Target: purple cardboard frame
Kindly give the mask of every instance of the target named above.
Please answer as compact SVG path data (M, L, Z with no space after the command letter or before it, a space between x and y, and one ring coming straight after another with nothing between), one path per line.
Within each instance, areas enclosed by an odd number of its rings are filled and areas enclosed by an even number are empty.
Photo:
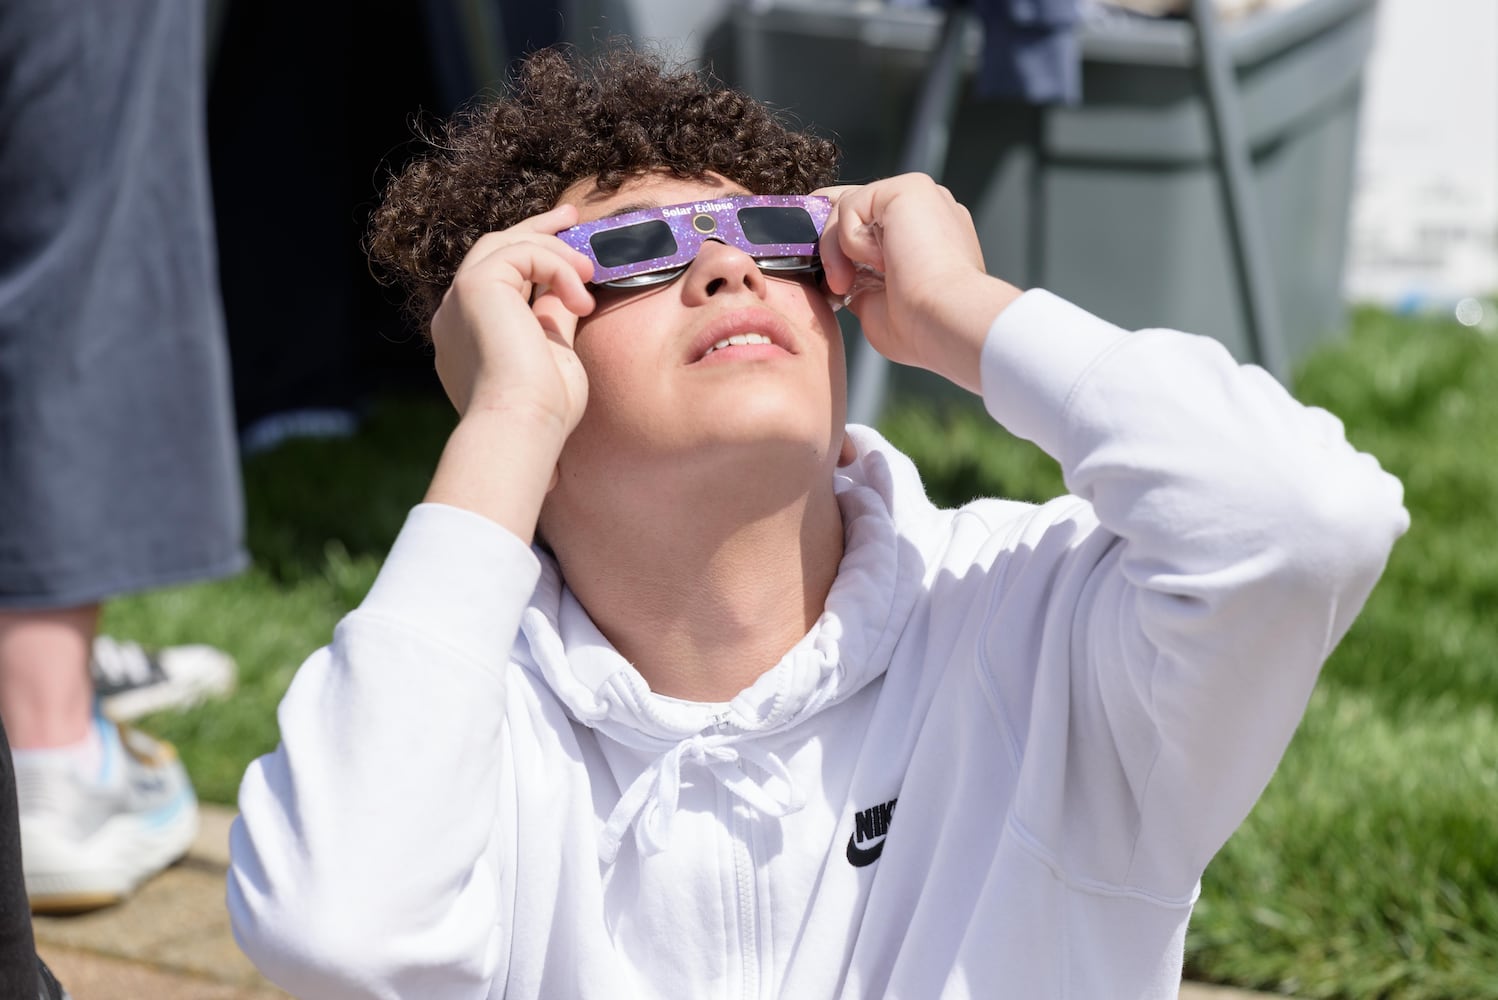
M592 284L604 284L641 276L658 274L663 282L691 263L707 240L714 239L743 251L756 260L779 258L811 258L806 262L783 269L789 271L804 271L814 268L819 255L817 242L762 244L749 241L739 220L739 211L746 208L804 208L819 237L831 212L831 203L826 197L811 195L733 195L630 212L573 226L557 234L566 244L588 256L595 264ZM652 221L665 222L677 246L671 254L605 267L595 254L592 239L597 235ZM648 278L627 284L650 284Z

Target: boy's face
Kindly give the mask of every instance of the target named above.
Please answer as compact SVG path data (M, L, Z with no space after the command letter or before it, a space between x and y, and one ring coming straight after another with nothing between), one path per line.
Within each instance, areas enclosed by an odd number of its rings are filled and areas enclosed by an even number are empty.
M742 481L744 471L760 471L766 491L806 491L819 475L829 486L842 442L846 404L846 375L842 341L834 314L813 277L768 277L745 252L709 240L679 279L635 291L594 288L598 309L578 323L574 347L588 375L588 407L560 457L558 482L543 513L543 529L552 539L562 536L571 517L618 517L618 509L604 509L619 489L644 488L665 501L673 491L710 489L714 482ZM572 185L559 201L577 205L582 222L637 208L685 203L747 191L719 177L688 181L658 173L634 178L612 193L600 193L591 179ZM748 344L708 349L731 336L755 335Z

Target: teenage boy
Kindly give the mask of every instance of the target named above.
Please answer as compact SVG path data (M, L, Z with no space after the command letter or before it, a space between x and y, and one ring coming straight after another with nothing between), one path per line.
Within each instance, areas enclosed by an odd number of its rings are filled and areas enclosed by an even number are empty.
M429 319L439 375L461 417L369 596L301 670L280 709L283 744L245 776L228 897L238 941L266 974L295 994L322 997L867 997L1166 998L1177 994L1186 924L1203 869L1263 789L1298 720L1322 662L1355 616L1407 522L1398 483L1347 444L1334 417L1299 405L1260 369L1239 367L1215 341L1165 330L1129 334L1043 291L1022 292L985 272L969 214L922 175L834 188L831 147L783 128L755 102L619 51L585 67L549 51L529 59L514 95L455 124L432 156L394 183L376 223L375 256L404 275ZM1072 494L1040 507L992 499L936 510L910 462L869 428L844 426L846 375L834 307L845 301L884 356L929 369L982 396L994 419L1058 458Z

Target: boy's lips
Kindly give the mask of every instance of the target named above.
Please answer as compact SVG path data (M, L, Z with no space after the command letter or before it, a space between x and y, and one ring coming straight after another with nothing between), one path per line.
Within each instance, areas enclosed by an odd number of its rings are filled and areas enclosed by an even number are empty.
M783 319L773 311L760 308L747 308L733 311L717 318L692 339L687 352L687 364L695 364L729 347L741 346L729 343L731 339L749 337L752 343L743 346L755 346L757 353L776 350L790 354L795 353L789 328Z

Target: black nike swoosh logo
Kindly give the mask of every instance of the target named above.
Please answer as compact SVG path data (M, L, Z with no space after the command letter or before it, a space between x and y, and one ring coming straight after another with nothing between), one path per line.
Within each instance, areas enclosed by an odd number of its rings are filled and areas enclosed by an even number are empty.
M846 852L847 860L855 867L865 867L878 860L882 853L885 841L882 836L865 847L859 847L855 834L850 835Z

